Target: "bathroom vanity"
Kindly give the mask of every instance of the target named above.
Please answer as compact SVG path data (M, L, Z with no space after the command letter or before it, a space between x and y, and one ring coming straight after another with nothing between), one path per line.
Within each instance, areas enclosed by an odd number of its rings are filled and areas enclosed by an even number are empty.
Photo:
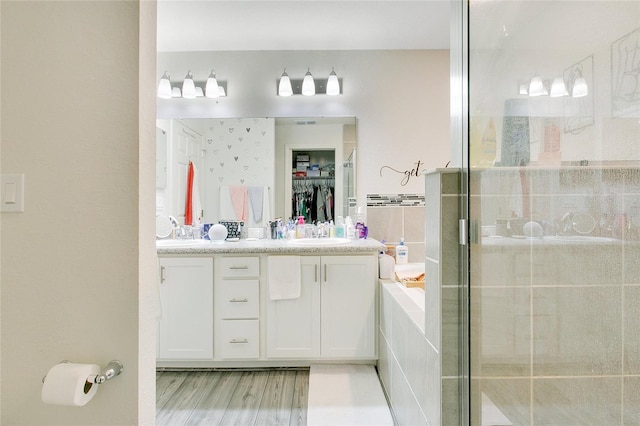
M334 244L318 241L303 241L268 240L228 242L186 241L166 242L158 245L159 270L160 314L157 330L157 366L183 368L214 367L282 367L305 366L321 361L375 363L377 356L376 345L378 257L382 244L370 239ZM300 297L275 299L270 291L269 257L284 256L300 269Z

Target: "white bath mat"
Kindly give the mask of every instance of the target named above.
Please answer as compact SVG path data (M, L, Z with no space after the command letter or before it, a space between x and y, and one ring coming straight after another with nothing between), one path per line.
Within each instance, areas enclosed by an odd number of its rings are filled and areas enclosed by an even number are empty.
M359 425L374 426L393 425L393 420L378 378L374 366L370 365L336 365L314 364L310 367L308 413L307 422L308 426L355 426Z

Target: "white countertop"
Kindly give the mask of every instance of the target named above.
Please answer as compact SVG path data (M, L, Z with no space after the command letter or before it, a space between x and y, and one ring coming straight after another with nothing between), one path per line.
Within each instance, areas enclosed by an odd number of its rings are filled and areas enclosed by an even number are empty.
M193 255L204 254L247 254L256 253L279 254L326 254L341 253L354 254L377 253L385 248L383 244L374 239L367 239L355 240L346 244L330 245L308 245L302 246L293 244L286 240L272 240L268 239L258 240L247 240L243 239L235 242L226 241L222 242L198 241L197 245L180 247L157 247L157 253L162 255L167 254L188 254Z

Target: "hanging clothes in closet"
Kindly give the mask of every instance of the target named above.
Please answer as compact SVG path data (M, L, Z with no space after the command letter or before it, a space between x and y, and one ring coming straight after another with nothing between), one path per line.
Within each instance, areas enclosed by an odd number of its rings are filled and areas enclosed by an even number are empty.
M304 217L306 222L323 222L333 220L335 216L334 195L334 179L330 178L324 178L322 179L308 179L294 180L292 186L292 217Z

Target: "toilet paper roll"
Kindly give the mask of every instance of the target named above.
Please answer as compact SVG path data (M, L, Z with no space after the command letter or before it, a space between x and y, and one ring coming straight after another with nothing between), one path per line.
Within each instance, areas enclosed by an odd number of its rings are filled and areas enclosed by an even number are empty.
M82 406L89 402L97 392L98 384L86 382L88 377L93 377L100 374L100 366L93 364L65 363L61 363L52 367L47 374L43 384L41 396L44 403L57 405L78 406Z

